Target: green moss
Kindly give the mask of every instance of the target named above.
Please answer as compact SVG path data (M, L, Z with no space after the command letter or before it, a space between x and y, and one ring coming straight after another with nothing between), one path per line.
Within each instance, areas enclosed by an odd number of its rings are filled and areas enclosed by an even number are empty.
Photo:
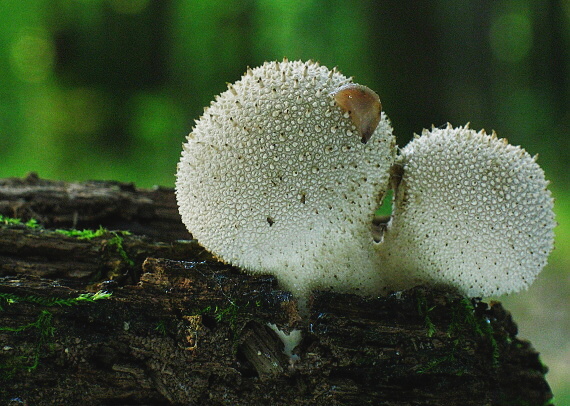
M234 302L230 300L228 305L224 307L218 306L208 306L198 311L198 314L204 315L205 314L213 316L217 322L224 322L229 324L233 328L236 324L240 307Z
M475 316L475 309L469 299L463 298L452 305L452 320L448 328L447 333L449 337L456 336L460 336L466 332L472 331L477 336L488 342L492 349L492 363L495 368L499 366L499 348L492 325L488 319Z
M238 316L239 306L233 302L229 302L231 303L227 306L222 308L216 306L214 310L214 314L216 321L220 322L225 321L232 325L235 325Z
M115 247L116 251L129 266L134 266L135 264L133 260L129 258L129 257L123 246L124 239L123 237L131 233L122 231L120 232L112 232L113 236L107 243L110 246Z
M417 371L420 373L432 372L446 369L448 372L452 370L459 375L463 372L463 367L458 364L459 356L459 352L467 350L471 346L469 338L474 336L491 347L492 359L491 361L494 368L498 368L500 356L499 345L495 337L493 327L489 319L477 316L473 305L470 300L466 298L462 298L449 304L447 308L451 314L451 320L447 328L446 333L447 337L452 341L453 346L451 352L442 357L437 358L429 362ZM422 295L418 295L416 299L417 303L418 314L423 317L426 328L426 335L431 338L438 331L430 316L437 306L430 306L427 299Z
M64 229L56 229L55 232L67 236L71 237L75 237L78 239L82 239L89 240L95 238L100 237L106 234L109 231L101 226L97 230L83 229L85 230L68 229L70 230Z
M37 368L46 348L52 343L56 330L52 322L52 313L45 309L40 311L35 321L30 323L15 327L5 326L0 326L0 331L16 334L20 334L27 331L35 331L37 337L30 355L17 355L5 357L0 364L0 380L7 380L12 378L18 370L22 370L31 371ZM63 306L72 306L82 302L86 302L90 303L103 299L108 299L112 294L103 292L81 294L73 298L43 298L29 295L25 296L21 296L7 293L0 293L0 311L4 311L6 306L12 306L21 303L30 303L44 307Z
M431 337L435 334L436 330L436 326L432 321L430 317L430 312L434 310L436 306L429 307L427 303L427 299L423 296L417 296L417 306L418 312L420 316L424 317L424 321L427 331L426 336Z
M469 299L464 298L453 303L451 309L452 319L447 331L448 336L452 336L460 333L466 329L474 331L478 335L483 335L483 330L481 329L481 325L475 316L473 307Z
M32 329L36 330L38 336L33 353L29 362L23 357L15 357L20 363L14 363L13 361L7 365L0 365L0 369L2 369L6 378L13 376L18 369L25 369L28 371L33 371L39 364L43 348L50 343L55 332L55 328L52 323L52 313L46 310L42 310L35 321L31 323L16 327L12 327L0 326L0 331L5 331L17 333Z
M164 320L160 320L162 321L157 322L155 328L154 326L154 330L163 336L166 336L167 332L167 328L166 323Z
M130 266L134 266L135 264L133 260L132 261L123 247L124 237L132 234L127 231L111 231L101 226L97 230L85 229L81 230L71 229L58 229L54 230L56 233L70 237L74 237L81 240L89 240L111 234L112 236L107 242L108 245L115 248L117 252L126 263ZM32 229L44 229L35 219L31 219L24 223L21 219L0 215L0 225L11 226L25 226Z
M131 235L131 233L127 231L110 231L101 226L96 230L87 229L81 230L70 229L70 230L59 229L55 230L57 233L71 237L73 237L84 240L88 240L104 236L107 234L112 234L111 238L107 240L107 245L114 248L124 261L126 263L130 266L134 266L135 264L133 260L128 255L124 248L123 244L125 236Z
M1 215L0 216L0 224L7 225L7 226L22 225L32 229L41 228L41 225L35 219L31 219L25 222L22 222L22 220L18 218L13 218Z
M240 317L252 307L250 306L260 307L261 305L260 301L252 302L248 301L243 304L239 305L234 301L228 298L228 306L208 306L193 313L195 314L204 315L210 315L219 323L227 323L234 332L237 332L237 327Z
M81 302L94 302L98 300L109 298L112 294L110 293L100 291L96 293L85 293L73 298L46 298L27 295L29 296L22 296L6 293L0 293L0 311L4 310L1 304L13 304L27 302L47 307L56 306L71 306Z
M455 355L453 350L449 355L442 357L437 358L428 362L422 367L417 370L417 374L423 374L431 372L439 372L445 369L449 374L449 366L455 364ZM457 375L461 375L460 373Z

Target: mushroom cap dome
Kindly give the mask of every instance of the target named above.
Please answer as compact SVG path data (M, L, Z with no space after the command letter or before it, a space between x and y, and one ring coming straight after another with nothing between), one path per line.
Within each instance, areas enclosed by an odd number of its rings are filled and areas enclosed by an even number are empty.
M496 295L518 291L527 287L545 265L549 254L553 248L554 228L553 200L548 190L543 171L526 151L503 140L466 128L448 128L427 130L402 149L398 162L403 168L403 176L395 194L393 217L384 236L384 243L377 246L386 265L390 267L399 283L423 283L452 285L470 297Z
M370 293L378 291L383 285L371 232L373 214L388 187L390 170L395 158L395 142L389 121L384 113L367 143L363 143L350 114L335 103L332 92L352 81L338 72L311 62L285 61L271 62L247 72L240 80L229 86L205 111L185 143L177 171L176 194L183 222L196 239L206 248L225 261L253 272L272 273L292 292L304 296L313 288L333 288Z

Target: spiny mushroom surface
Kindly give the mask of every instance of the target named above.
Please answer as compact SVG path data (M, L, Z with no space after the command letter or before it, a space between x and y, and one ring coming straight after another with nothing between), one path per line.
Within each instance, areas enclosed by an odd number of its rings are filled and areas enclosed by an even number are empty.
M541 169L525 150L466 127L427 130L402 149L396 161L393 131L376 94L366 87L351 83L351 79L314 62L271 62L249 71L216 99L197 122L183 149L177 173L176 194L183 222L202 245L223 260L253 272L272 274L302 302L314 288L375 294L425 283L451 285L468 296L498 295L526 289L546 263L553 246L553 202ZM392 217L382 236L372 232L373 213L389 187L391 174L397 174Z
M398 163L403 169L403 175L395 194L393 217L384 235L384 242L377 247L385 267L392 275L392 285L407 287L420 283L453 285L469 297L496 295L514 292L527 288L547 262L547 257L553 248L554 228L553 200L548 190L543 171L526 151L482 132L476 132L468 128L448 128L427 130L408 144L401 152Z
M374 294L386 286L374 245L371 231L373 215L388 186L390 169L395 159L395 142L389 120L380 110L378 97L369 88L359 87L355 93L350 78L315 63L283 60L252 69L217 98L204 113L187 139L177 171L176 193L182 219L189 230L203 246L225 261L250 271L273 274L302 301L314 287ZM345 100L339 104L334 97Z

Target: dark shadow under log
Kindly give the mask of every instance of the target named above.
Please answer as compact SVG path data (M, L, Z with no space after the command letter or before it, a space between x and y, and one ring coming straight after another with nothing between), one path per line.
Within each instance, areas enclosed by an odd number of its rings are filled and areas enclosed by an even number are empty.
M486 405L546 405L552 396L544 376L547 371L530 343L517 339L517 329L509 313L498 303L471 301L449 291L420 287L377 299L327 292L315 292L309 305L309 318L303 321L291 296L281 290L273 277L248 275L216 261L185 233L178 219L172 190L146 191L115 183L91 182L73 185L31 178L0 181L0 215L39 219L43 228L2 223L0 231L0 404L54 405L59 404L106 405ZM283 353L283 342L267 324L275 324L283 330L301 329L303 336L293 359ZM57 227L105 227L116 230L119 223L121 231L103 231L90 239L70 236L52 230ZM81 203L67 191L82 190Z

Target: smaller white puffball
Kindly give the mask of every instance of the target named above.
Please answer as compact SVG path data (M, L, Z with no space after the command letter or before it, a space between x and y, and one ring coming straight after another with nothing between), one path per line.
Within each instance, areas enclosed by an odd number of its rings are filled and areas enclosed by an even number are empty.
M555 225L552 199L542 170L525 150L489 135L466 128L448 128L427 130L408 144L401 152L399 163L403 169L403 175L395 194L392 220L384 235L384 242L377 247L396 284L405 287L420 283L452 285L466 295L472 297L507 294L527 288L546 264L547 258L553 247Z

